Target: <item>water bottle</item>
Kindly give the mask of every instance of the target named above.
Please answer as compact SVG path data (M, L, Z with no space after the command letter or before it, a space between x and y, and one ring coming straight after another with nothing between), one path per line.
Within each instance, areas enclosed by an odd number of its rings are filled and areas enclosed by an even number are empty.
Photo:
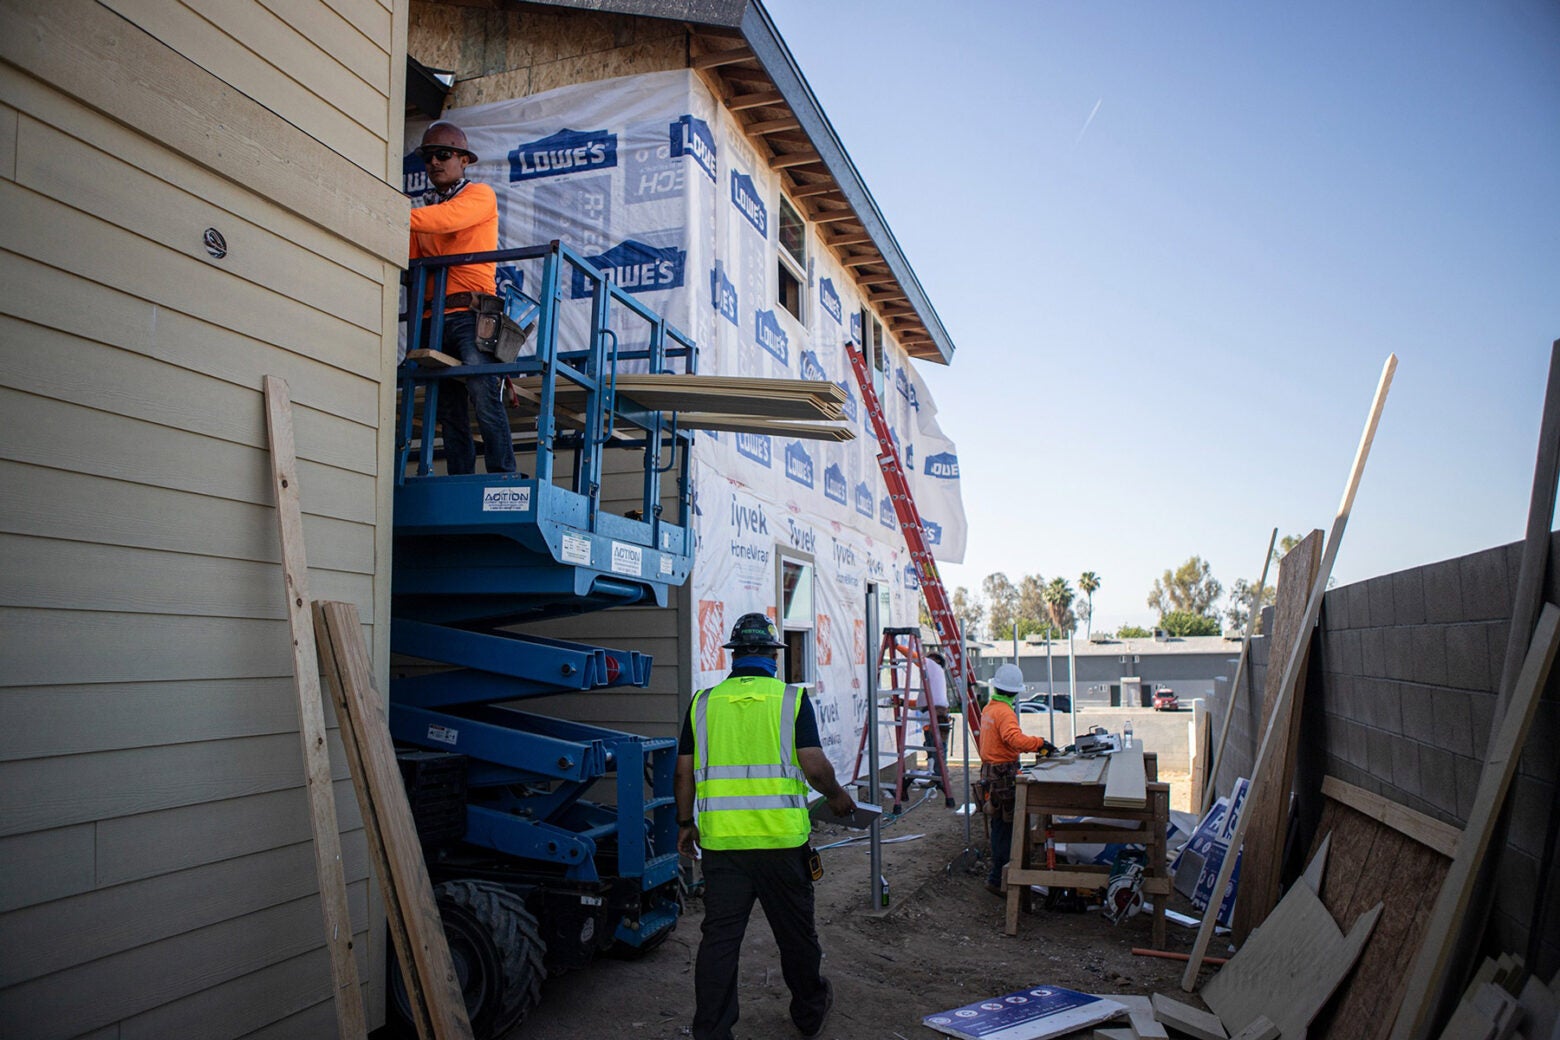
M1133 726L1132 721L1129 719L1124 722L1123 736L1124 748L1129 749L1133 747L1134 737Z

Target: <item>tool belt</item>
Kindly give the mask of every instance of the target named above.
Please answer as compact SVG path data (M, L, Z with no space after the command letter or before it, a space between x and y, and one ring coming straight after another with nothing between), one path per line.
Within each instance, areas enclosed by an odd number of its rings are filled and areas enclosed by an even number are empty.
M983 811L987 815L1009 821L1014 818L1016 799L1016 779L1020 764L1015 760L1008 762L986 763L981 764L981 779L975 786L984 799Z
M477 347L484 352L494 355L500 363L514 362L529 333L509 318L505 312L505 304L502 298L493 294L465 293L447 297L447 302L463 295L471 300L468 305L475 317L475 338Z

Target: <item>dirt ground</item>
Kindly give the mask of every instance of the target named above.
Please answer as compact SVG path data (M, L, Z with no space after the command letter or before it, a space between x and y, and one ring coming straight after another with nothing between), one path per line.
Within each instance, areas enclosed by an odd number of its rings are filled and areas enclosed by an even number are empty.
M925 1015L1036 984L1055 984L1091 993L1148 995L1158 990L1200 1006L1198 1000L1179 991L1183 962L1132 955L1131 948L1151 945L1151 919L1145 912L1114 927L1097 912L1062 913L1036 909L1021 916L1016 938L1002 933L1004 902L983 888L985 862L972 874L958 869L966 848L965 821L934 797L884 827L884 839L917 834L923 837L882 846L892 903L885 912L869 906L869 854L864 844L822 850L826 876L818 883L816 920L825 955L824 972L835 984L836 1004L824 1036L840 1040L928 1040L941 1035L920 1023ZM703 908L694 897L671 938L638 961L599 961L588 968L547 980L541 1004L511 1036L516 1040L580 1040L586 1038L673 1038L687 1036L693 1008L693 969ZM787 1016L788 993L781 977L777 951L761 911L756 908L742 950L740 1040L781 1040L799 1035ZM1194 930L1167 923L1167 950L1188 951L1195 937ZM814 848L862 833L820 823L813 832ZM1172 785L1172 807L1186 808L1185 774L1161 776ZM984 852L987 846L982 818L973 819L970 844ZM1170 907L1191 914L1193 909L1177 896ZM963 790L959 774L954 773L954 790Z

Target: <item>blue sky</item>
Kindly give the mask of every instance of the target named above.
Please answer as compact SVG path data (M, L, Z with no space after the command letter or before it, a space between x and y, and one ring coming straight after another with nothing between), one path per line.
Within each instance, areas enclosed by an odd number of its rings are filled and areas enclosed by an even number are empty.
M769 0L765 3L958 346L952 367L924 366L946 432L958 442L971 543L964 564L945 568L948 584L977 588L985 574L1100 575L1095 628L1153 621L1145 600L1154 577L1199 553L1225 585L1257 576L1268 534L1330 528L1384 359L1395 351L1400 365L1334 572L1340 584L1520 539L1525 522L1550 343L1560 336L1560 3L1550 0L1247 3Z

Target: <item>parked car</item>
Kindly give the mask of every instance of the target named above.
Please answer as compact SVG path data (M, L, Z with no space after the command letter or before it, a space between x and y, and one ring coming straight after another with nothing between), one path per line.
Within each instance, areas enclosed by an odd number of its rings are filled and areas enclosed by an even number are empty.
M1015 709L1019 711L1040 712L1048 712L1047 697L1044 693L1029 696L1015 703ZM1058 713L1070 713L1072 709L1071 697L1067 694L1055 694L1050 697L1051 704Z
M1153 709L1157 711L1175 711L1179 709L1179 704L1177 696L1171 688L1162 686L1156 688L1153 694L1152 703Z

